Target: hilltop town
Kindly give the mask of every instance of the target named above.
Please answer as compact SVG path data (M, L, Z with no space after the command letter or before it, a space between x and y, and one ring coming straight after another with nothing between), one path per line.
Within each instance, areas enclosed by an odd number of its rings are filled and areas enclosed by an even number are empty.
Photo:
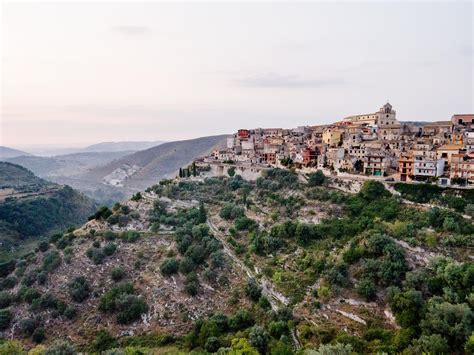
M213 151L211 155L198 159L195 163L202 168L213 168L219 174L233 167L248 177L257 176L260 171L270 167L291 168L308 170L321 169L325 171L340 174L354 174L407 182L415 181L436 182L441 185L474 185L474 114L456 114L448 121L439 121L426 123L416 122L398 122L395 111L390 103L386 103L377 112L351 116L329 125L305 126L292 129L272 128L241 129L227 140L227 148Z

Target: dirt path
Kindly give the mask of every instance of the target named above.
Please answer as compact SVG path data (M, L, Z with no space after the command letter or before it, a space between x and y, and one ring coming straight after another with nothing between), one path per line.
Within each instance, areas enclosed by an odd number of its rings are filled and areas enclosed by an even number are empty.
M262 289L262 293L268 300L273 311L278 311L283 306L287 306L289 302L288 298L276 290L270 281L265 277L257 278L257 274L244 264L234 253L226 240L225 235L217 228L212 220L208 217L207 223L211 231L215 237L217 239L222 243L224 252L233 260L233 262L245 272L249 278L253 278L260 286ZM295 349L298 350L302 347L296 334L295 329L290 329L291 334Z

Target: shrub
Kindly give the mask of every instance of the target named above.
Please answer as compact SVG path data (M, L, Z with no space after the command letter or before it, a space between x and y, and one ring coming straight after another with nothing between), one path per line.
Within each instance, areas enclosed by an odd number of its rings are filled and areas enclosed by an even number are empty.
M390 192L385 189L384 185L380 182L372 180L366 180L360 190L359 195L366 200L373 201L386 197L391 196Z
M46 252L49 248L49 243L46 241L41 241L38 245L38 250L42 252Z
M88 281L83 276L79 276L79 277L74 278L68 285L69 294L73 301L80 303L81 302L88 298L91 290Z
M238 231L246 230L250 230L254 228L256 225L255 221L245 216L240 216L242 217L238 217L235 221L235 229Z
M357 284L356 289L357 293L368 301L374 300L376 296L376 289L374 284L371 280L367 279L363 279Z
M10 323L13 318L13 316L10 310L11 309L1 309L0 312L0 330L4 330L9 327Z
M103 249L94 248L90 248L86 251L86 255L97 265L102 263L104 258L106 256L102 250Z
M313 187L317 186L321 186L325 184L327 179L321 170L317 170L317 171L308 175L308 186Z
M123 238L125 242L133 243L139 239L141 234L135 231L129 231L125 233Z
M12 297L10 293L5 291L1 291L3 292L0 292L0 309L2 309L6 308L10 305L12 301Z
M185 283L185 292L191 296L194 296L198 294L200 285L197 277L195 273L191 273L186 276Z
M111 276L112 280L117 281L115 282L122 280L126 275L125 271L120 267L114 267L111 272Z
M148 312L148 307L145 300L144 300L143 296L139 296L131 294L124 294L117 298L116 302L117 314L117 321L122 324L128 324L140 318L141 314Z
M60 340L59 340L55 342L46 350L45 355L75 355L78 353L77 352L74 346L70 343L66 341Z
M36 299L40 298L42 296L41 295L36 289L27 287L26 286L22 286L18 291L18 295L17 293L19 299L24 302L31 303Z
M61 262L61 257L58 251L50 251L44 256L43 260L42 269L47 272L50 272L56 269L60 266Z
M0 287L2 290L7 289L11 289L16 285L17 281L16 277L12 276L8 276L0 281Z
M440 334L434 334L429 336L425 335L421 336L420 338L413 341L413 346L409 348L415 353L420 354L450 354L450 349L446 340Z
M132 196L131 200L134 201L140 201L142 199L142 195L141 192L138 192Z
M179 266L179 262L174 258L168 258L161 264L160 269L161 273L166 276L169 276L178 272Z
M114 225L118 223L119 221L119 215L117 214L113 214L107 218L107 222L111 225Z
M19 330L22 335L26 337L30 337L38 326L38 322L34 319L30 318L26 318L19 321Z
M35 329L32 334L32 340L36 343L42 343L46 337L45 336L45 332L43 327L39 327Z
M205 346L206 351L210 353L215 353L221 346L221 344L218 338L213 336L207 338L206 342L204 348Z
M115 338L110 335L106 330L99 330L96 334L95 340L93 342L91 346L92 346L92 350L96 352L101 353L106 350L114 348L118 346L118 344Z
M266 353L268 342L268 335L264 328L260 326L254 326L250 332L249 337L249 343L261 353L264 354Z
M102 206L97 210L95 214L89 217L89 220L95 219L96 220L106 220L111 214L112 216L112 211L107 207L106 206Z
M104 245L103 251L105 255L110 256L114 254L117 248L117 245L114 243L110 243L105 246Z
M74 307L70 306L66 308L63 314L67 319L71 320L75 318L77 314L77 310Z
M124 283L115 286L104 294L100 299L99 308L102 311L110 313L117 312L117 320L119 323L126 324L131 322L139 318L141 314L145 313L149 309L143 297L137 296L133 285L129 283Z
M238 310L234 315L229 318L229 326L231 329L235 331L247 328L253 325L255 321L249 311L245 310Z
M261 288L253 278L250 278L247 283L245 290L246 294L253 302L257 302L260 298L262 294L262 290Z

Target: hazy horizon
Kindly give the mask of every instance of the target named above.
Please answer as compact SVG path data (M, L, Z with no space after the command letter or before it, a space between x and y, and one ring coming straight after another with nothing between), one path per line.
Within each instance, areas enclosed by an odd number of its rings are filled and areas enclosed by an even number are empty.
M110 141L172 141L233 132L241 127L291 127L329 123L349 115L374 112L388 100L392 103L400 121L425 121L448 120L452 114L473 112L473 6L472 2L322 3L85 3L8 3L2 5L1 145L12 147L49 144L59 146L86 145Z

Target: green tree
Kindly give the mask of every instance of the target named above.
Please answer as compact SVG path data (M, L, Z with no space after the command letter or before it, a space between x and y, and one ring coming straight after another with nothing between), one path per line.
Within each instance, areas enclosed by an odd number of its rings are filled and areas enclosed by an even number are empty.
M420 322L423 335L438 334L444 337L452 349L462 350L460 349L471 334L472 330L473 313L467 304L452 304L447 302L439 303L431 301L428 306L425 318Z
M308 175L308 185L311 187L320 186L324 185L327 181L327 179L321 170L317 170L317 171Z
M179 262L174 258L168 258L161 264L160 269L161 273L166 276L169 276L178 272L179 266Z
M359 195L366 200L373 201L383 198L388 197L391 195L389 191L387 191L382 183L377 181L371 180L366 180L360 190Z
M403 292L393 287L389 292L389 303L392 310L399 325L405 328L417 327L424 314L424 301L421 292L416 290L410 290Z
M257 349L260 353L265 354L267 349L268 343L269 338L267 333L262 326L254 326L251 330L249 334L249 341L250 345Z
M447 342L445 338L438 334L433 334L431 335L422 335L420 338L413 341L413 346L409 349L417 354L446 354L450 353L450 349Z
M82 276L81 276L74 278L68 285L69 293L73 301L80 303L81 302L88 298L91 290L91 288L87 280Z
M356 287L356 291L360 296L364 297L367 301L371 301L375 299L376 295L376 289L374 284L372 280L368 279L364 279L360 280Z

